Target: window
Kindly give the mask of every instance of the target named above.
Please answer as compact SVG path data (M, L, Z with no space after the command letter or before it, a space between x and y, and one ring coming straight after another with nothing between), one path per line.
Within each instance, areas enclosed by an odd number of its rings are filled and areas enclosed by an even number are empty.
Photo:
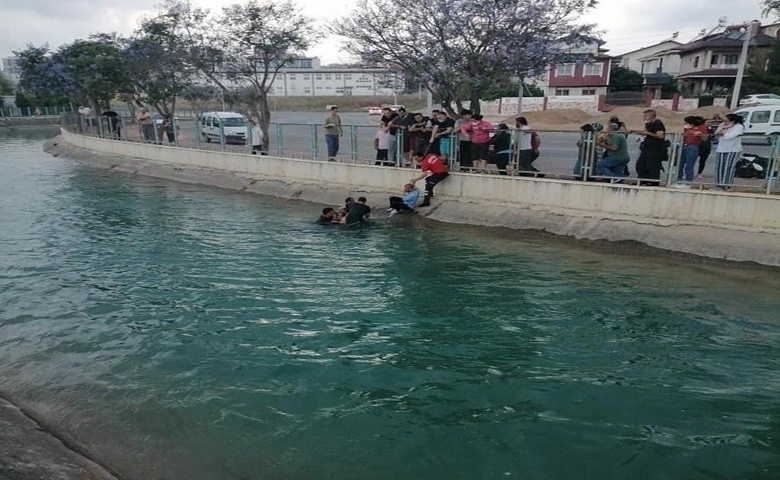
M307 86L304 90L304 93L310 94L311 93L311 89L308 87Z
M697 56L693 59L693 64L694 68L698 68L699 64L699 60L700 58L701 57Z
M315 78L317 79L315 80L322 80L322 76L323 78L322 74L317 74Z
M780 110L776 110L774 115L773 122L774 123L780 123Z
M718 63L719 56L717 54L713 54L711 57L711 60L710 65L717 65Z
M335 74L335 78L336 80L340 80L341 78L341 74Z
M345 77L344 75L345 80L351 80L352 78L351 74L345 74Z
M304 74L303 77L304 80L310 80L310 75L306 74Z
M555 91L555 95L558 96L568 96L569 94L569 89L556 89Z
M294 74L290 74L289 77L290 80L296 80L296 75Z
M332 79L332 75L328 74L325 75L325 80L330 80Z
M562 64L556 66L555 73L555 77L564 76L574 76L574 64Z
M770 116L770 110L765 110L763 111L756 111L751 114L750 119L750 123L768 123Z
M582 95L596 95L596 89L582 89Z
M602 69L603 63L589 63L584 66L584 76L602 76Z
M730 55L724 55L723 59L723 63L727 65L733 65L738 64L739 60L739 55L737 54L734 54Z

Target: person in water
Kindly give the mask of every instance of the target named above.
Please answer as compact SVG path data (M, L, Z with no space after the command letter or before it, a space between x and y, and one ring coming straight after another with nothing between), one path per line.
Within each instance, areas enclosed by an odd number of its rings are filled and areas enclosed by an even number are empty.
M351 204L344 218L342 218L341 223L347 226L358 225L363 224L370 216L371 212L371 208L366 205L367 198L362 196L358 198L357 202Z
M419 190L411 183L404 184L404 192L402 197L394 196L389 197L390 207L389 212L391 216L403 211L414 212L419 196Z
M338 224L339 222L338 214L335 209L330 207L327 207L322 210L322 213L316 222L321 225L329 225Z
M352 204L354 204L354 198L352 197L347 197L343 206L339 208L338 215L338 219L341 220L346 216Z

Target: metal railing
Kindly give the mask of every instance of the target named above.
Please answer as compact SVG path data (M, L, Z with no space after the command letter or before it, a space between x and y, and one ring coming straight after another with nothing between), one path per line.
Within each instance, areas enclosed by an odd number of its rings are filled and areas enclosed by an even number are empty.
M761 165L754 178L736 178L726 185L717 185L712 174L689 183L679 180L682 146L682 134L667 134L669 145L659 178L641 178L635 175L599 175L597 168L604 157L604 149L598 144L595 133L584 135L572 132L552 131L537 131L543 141L538 158L530 162L531 169L524 169L516 130L503 131L509 134L509 149L503 151L489 150L485 158L465 160L457 133L448 137L449 147L445 152L450 170L454 172L490 174L614 183L618 185L645 185L669 187L682 186L695 190L707 190L722 187L737 191L775 193L780 192L780 139L774 139L765 165ZM249 125L237 129L231 128L228 136L223 125L209 129L196 120L173 118L170 124L165 125L156 121L144 125L132 124L124 116L84 118L77 114L63 114L62 127L67 131L113 139L209 150L227 151L237 153L253 153L252 129ZM335 157L336 162L371 165L385 165L410 168L418 167L411 155L416 148L429 149L427 141L408 140L407 132L399 131L386 157L377 154L374 141L379 126L345 125L339 140L339 149ZM271 123L262 147L257 153L294 158L328 161L330 156L322 127L318 124ZM629 141L630 165L635 165L639 154L638 143ZM718 162L714 146L708 165L713 166Z
M15 107L5 106L0 109L0 118L5 117L25 117L48 116L55 116L74 111L68 106L61 107L57 106L51 107Z

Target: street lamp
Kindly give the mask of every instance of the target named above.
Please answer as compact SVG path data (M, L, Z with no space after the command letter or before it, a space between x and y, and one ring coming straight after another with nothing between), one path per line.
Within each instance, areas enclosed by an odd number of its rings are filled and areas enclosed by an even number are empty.
M760 22L753 20L746 29L745 27L742 49L738 69L731 100L730 109L733 110L737 108L745 68L747 63L749 44L752 38L757 32Z

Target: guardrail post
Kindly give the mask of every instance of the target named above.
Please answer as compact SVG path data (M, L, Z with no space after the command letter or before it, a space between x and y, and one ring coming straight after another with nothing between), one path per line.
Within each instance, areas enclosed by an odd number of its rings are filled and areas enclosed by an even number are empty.
M592 175L592 170L595 154L595 132L590 131L586 133L585 139L583 143L583 158L581 174L583 181L589 181L589 179Z
M194 124L194 129L195 137L197 144L197 149L200 150L201 148L201 141L202 139L200 129L200 123L198 119L196 117Z
M247 153L250 154L253 152L253 147L254 141L252 133L253 133L253 128L251 124L252 123L247 123L246 130L247 128L246 136L245 134L246 139L246 143Z
M773 142L773 146L769 161L767 166L767 170L765 178L766 193L770 195L780 180L780 136L774 136Z
M224 120L220 119L219 125L220 137L220 146L222 151L226 150L225 149L225 143L224 124Z
M174 140L174 145L178 147L179 145L179 133L178 135L179 127L179 121L178 117L173 117L171 121L172 121L173 136Z
M667 149L669 162L669 166L667 173L666 187L671 187L677 180L681 150L679 147L680 135L678 134L672 134L672 138L670 141L670 147Z
M350 134L350 152L351 160L353 164L357 162L358 158L358 151L357 130L357 126L353 125L350 125L349 136Z
M275 131L276 145L277 155L279 156L283 155L284 151L283 146L283 137L282 124L275 124Z
M311 139L312 159L316 160L318 157L318 148L317 129L318 125L314 124L310 124L311 135Z

